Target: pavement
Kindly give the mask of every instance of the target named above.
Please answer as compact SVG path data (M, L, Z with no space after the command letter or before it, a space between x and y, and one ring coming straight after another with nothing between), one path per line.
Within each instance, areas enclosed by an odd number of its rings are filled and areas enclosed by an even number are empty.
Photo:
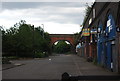
M12 68L23 65L25 64L15 63L16 64L11 63L13 64L2 64L2 70L6 70Z
M88 62L83 58L80 57L76 55L65 55L61 54L63 55L51 56L49 58L39 59L20 60L15 60L11 62L14 64L19 64L16 66L20 66L18 67L15 66L17 65L3 65L3 68L7 68L9 69L4 69L2 72L3 75L2 76L3 79L61 79L61 75L65 72L69 73L72 76L77 76L94 75L119 75L116 73L114 73L106 69L99 66L97 66L90 62ZM8 67L12 67L13 68L8 68ZM22 65L18 65L20 64L22 64Z

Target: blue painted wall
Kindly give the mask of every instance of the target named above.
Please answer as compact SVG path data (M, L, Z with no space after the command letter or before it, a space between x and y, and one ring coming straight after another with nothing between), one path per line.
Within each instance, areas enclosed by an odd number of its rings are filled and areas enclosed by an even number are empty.
M115 37L116 29L115 22L111 14L109 14L107 22L107 25L105 31L107 34L106 38L105 36L106 46L106 65L110 70L111 68L111 64L113 60L112 53L112 48L111 39L112 41Z

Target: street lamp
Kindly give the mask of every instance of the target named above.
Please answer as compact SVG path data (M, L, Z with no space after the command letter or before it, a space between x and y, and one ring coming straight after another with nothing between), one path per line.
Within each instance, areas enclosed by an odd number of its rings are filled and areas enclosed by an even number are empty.
M80 25L80 32L83 27L83 25Z
M44 37L44 24L42 24L43 26L43 39Z

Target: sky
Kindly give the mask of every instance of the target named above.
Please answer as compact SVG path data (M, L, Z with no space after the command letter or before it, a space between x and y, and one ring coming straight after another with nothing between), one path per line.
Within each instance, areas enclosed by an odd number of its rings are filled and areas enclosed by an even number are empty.
M21 20L25 20L27 24L30 24L36 26L34 27L41 26L43 28L44 28L45 32L47 32L51 34L73 34L77 32L80 32L81 28L80 26L82 23L84 18L86 5L86 2L2 2L1 5L2 5L0 11L0 26L2 26L5 28L3 29L8 29L13 26L14 26L14 24L19 22ZM88 5L91 5L94 1L95 0L89 0ZM44 27L43 26L42 24L44 24Z

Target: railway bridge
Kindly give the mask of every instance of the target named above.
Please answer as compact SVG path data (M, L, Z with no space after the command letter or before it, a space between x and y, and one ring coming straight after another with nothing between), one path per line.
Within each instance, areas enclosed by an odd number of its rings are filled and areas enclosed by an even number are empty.
M51 43L52 47L54 43L58 41L62 41L60 40L65 41L66 41L70 43L71 47L71 51L75 51L74 48L75 50L74 38L74 34L49 34L51 41Z

